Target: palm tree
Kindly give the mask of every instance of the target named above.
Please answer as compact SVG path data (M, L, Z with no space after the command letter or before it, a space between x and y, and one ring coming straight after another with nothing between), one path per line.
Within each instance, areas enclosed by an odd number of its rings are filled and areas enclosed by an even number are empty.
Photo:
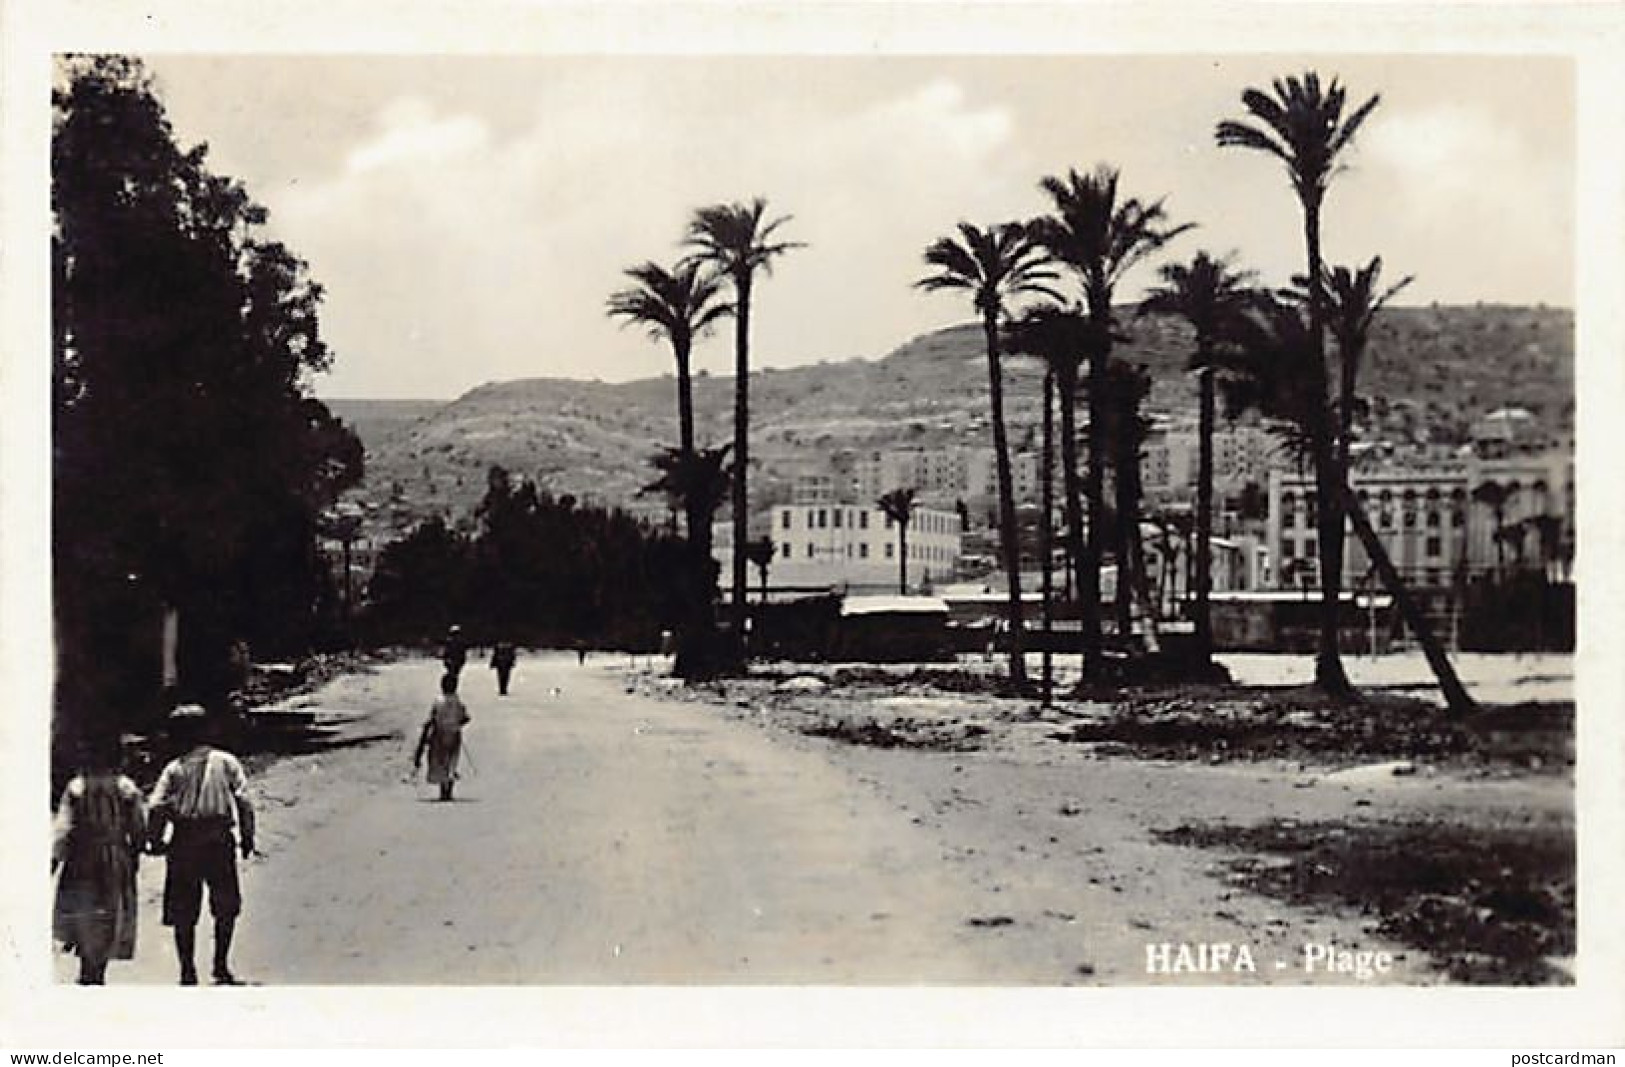
M666 448L651 460L661 476L644 491L664 493L697 520L696 533L690 540L691 562L687 594L683 599L689 613L684 620L673 671L688 682L712 678L720 667L716 656L714 605L716 593L715 565L711 558L711 523L728 491L733 472L728 462L729 444L718 447L692 449Z
M913 488L899 488L888 491L877 500L877 505L888 518L897 525L899 541L899 594L907 594L907 530L913 516L915 491Z
M1011 644L1009 666L1011 681L1018 689L1026 684L1020 580L1020 548L1005 419L999 343L999 324L1007 314L1006 300L1022 294L1054 295L1045 283L1056 279L1041 248L1034 244L1024 225L1008 222L984 230L961 221L958 238L942 237L926 248L924 259L936 272L914 283L927 291L953 289L969 291L982 323L986 351L992 428L999 499L1000 531L1003 560L1007 578Z
M1115 326L1112 303L1117 284L1127 272L1192 227L1188 225L1170 226L1161 200L1145 203L1135 198L1118 201L1119 171L1103 164L1086 176L1070 170L1066 178L1046 176L1040 185L1054 203L1055 213L1031 223L1040 243L1079 278L1088 315L1084 350L1089 362L1090 453L1086 490L1089 512L1086 552L1078 566L1082 607L1082 644L1085 677L1097 672L1100 649L1100 592L1099 577L1104 531L1103 473L1105 464L1104 399Z
M1005 332L1005 348L1011 353L1037 357L1045 363L1047 380L1053 379L1061 420L1060 440L1061 446L1065 524L1064 544L1071 567L1082 585L1083 532L1078 458L1075 403L1080 369L1086 345L1089 323L1081 311L1048 305L1031 307L1008 325ZM1094 574L1096 632L1094 638L1097 655L1099 642L1098 623L1099 601L1098 572Z
M737 641L742 639L746 610L746 558L744 554L748 527L747 473L749 462L749 334L752 284L758 271L770 272L773 260L802 244L773 239L779 228L789 221L789 215L766 221L766 200L758 196L749 203L714 204L697 210L689 226L687 243L695 249L692 260L708 264L730 278L734 291L736 386L734 419L732 505L734 527L731 583L733 632Z
M1332 465L1332 427L1336 417L1326 398L1323 363L1315 358L1310 326L1295 307L1268 298L1260 300L1254 314L1236 323L1236 350L1223 358L1234 373L1226 378L1227 399L1233 411L1242 406L1253 406L1269 417L1282 420L1289 445L1300 454L1308 451L1318 471ZM1330 498L1352 524L1369 559L1396 602L1406 624L1417 637L1450 708L1461 712L1474 707L1424 615L1417 606L1343 475L1332 480L1319 479L1319 510L1323 513ZM1328 585L1327 556L1320 554L1322 591ZM1352 694L1351 687L1337 692Z
M1321 248L1321 211L1326 189L1337 168L1338 156L1351 144L1357 131L1381 100L1376 94L1344 116L1346 94L1335 78L1323 89L1318 73L1310 71L1299 77L1291 76L1273 81L1274 96L1250 87L1243 92L1242 101L1253 121L1222 120L1215 129L1219 146L1236 146L1273 155L1284 163L1303 213L1309 300L1309 356L1319 365L1322 394L1326 378L1323 325L1326 317ZM1325 470L1317 460L1318 546L1321 563L1322 600L1320 638L1316 669L1316 683L1328 692L1347 693L1351 689L1338 652L1338 603L1343 555L1344 523L1339 489L1348 472L1332 470L1336 454L1328 454Z
M704 335L711 325L732 313L732 307L718 300L721 284L719 277L705 275L697 262L680 263L670 271L650 261L624 271L637 284L613 293L608 300L608 315L644 326L652 338L666 340L671 344L677 365L677 392L681 451L694 451L694 428L690 357L694 340ZM689 537L695 536L690 517Z
M1165 264L1159 272L1163 283L1151 291L1140 305L1140 314L1157 313L1179 316L1193 328L1195 339L1189 366L1198 372L1199 398L1198 482L1195 521L1197 545L1194 617L1197 658L1206 663L1212 654L1212 629L1210 604L1213 491L1213 438L1215 430L1215 392L1216 354L1219 346L1252 299L1251 272L1231 270L1228 257L1214 257L1200 251L1189 264Z
M1041 483L1041 508L1039 548L1041 558L1043 651L1041 659L1043 707L1051 706L1053 695L1053 526L1054 437L1055 377L1053 369L1046 366L1043 380L1042 451L1040 471Z
M777 554L776 544L769 536L750 540L746 547L746 556L749 562L757 568L760 586L760 596L759 603L765 604L767 600L768 574L771 565Z
M1116 630L1120 642L1127 644L1133 635L1133 601L1139 594L1149 618L1154 619L1144 575L1143 551L1139 531L1142 492L1140 470L1141 448L1149 425L1141 414L1141 406L1150 393L1150 377L1142 367L1114 360L1109 368L1106 429L1107 451L1113 471L1115 528L1115 552L1117 561ZM1154 624L1147 632L1148 644L1155 649Z

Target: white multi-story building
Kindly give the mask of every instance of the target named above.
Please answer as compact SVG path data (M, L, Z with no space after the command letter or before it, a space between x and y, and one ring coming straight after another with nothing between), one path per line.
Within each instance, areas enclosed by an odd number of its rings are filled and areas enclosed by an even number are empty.
M1540 562L1542 548L1527 521L1543 515L1557 519L1560 532L1559 556L1567 557L1571 552L1574 509L1572 452L1557 450L1540 454L1492 459L1469 458L1453 464L1421 469L1390 467L1352 472L1350 484L1395 566L1407 580L1423 587L1441 587L1455 580L1458 573L1469 576L1493 570L1503 562L1512 563L1521 550L1528 562ZM1312 475L1274 471L1270 477L1265 539L1277 587L1318 580L1316 489ZM1351 527L1347 535L1343 579L1346 587L1367 574L1371 564ZM1481 487L1494 483L1504 494L1498 514ZM1497 534L1497 530L1526 531L1522 536Z
M902 569L898 556L900 541L895 523L876 506L860 504L789 504L772 508L770 534L777 550L768 572L769 588L838 588L853 591L896 591ZM916 506L907 530L907 583L910 590L953 580L961 551L961 523L955 512ZM726 571L731 550L731 532L724 532L719 523L712 550Z

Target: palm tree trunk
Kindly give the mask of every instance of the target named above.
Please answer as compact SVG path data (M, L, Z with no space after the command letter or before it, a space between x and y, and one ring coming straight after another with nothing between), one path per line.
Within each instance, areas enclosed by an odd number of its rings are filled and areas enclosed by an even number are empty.
M692 455L694 450L694 431L692 385L690 370L691 340L687 338L673 338L673 344L678 373L678 400L680 431L680 448L685 455ZM690 538L695 532L691 529Z
M1012 685L1019 690L1026 686L1020 577L1020 550L1005 422L997 324L994 312L984 312L983 323L988 364L990 402L999 498L1002 551L1007 578L1010 644L1009 672Z
M1088 355L1089 365L1088 410L1089 414L1089 452L1085 489L1088 512L1087 533L1078 570L1080 598L1081 643L1084 678L1090 678L1098 673L1101 650L1101 605L1100 572L1103 552L1105 509L1103 475L1105 463L1105 404L1106 374L1109 349L1105 343L1097 341Z
M1054 442L1053 411L1055 387L1054 369L1047 369L1044 376L1043 393L1041 484L1041 508L1040 547L1042 583L1042 629L1044 640L1042 654L1042 702L1047 708L1053 700L1053 661L1052 644L1053 622L1053 562L1052 555Z
M1092 603L1082 594L1084 583L1084 539L1082 522L1075 419L1076 374L1069 369L1057 378L1059 408L1061 415L1061 445L1068 557L1079 594L1080 620L1085 630L1081 638L1086 678L1099 656L1099 602L1098 569L1090 570L1094 583L1094 595ZM1083 618L1092 609L1092 619ZM1091 620L1093 625L1092 637L1089 629Z
M1339 654L1339 604L1343 555L1344 522L1340 487L1346 480L1346 472L1340 470L1331 427L1324 425L1326 416L1323 410L1312 415L1320 425L1313 434L1314 442L1318 506L1317 542L1322 596L1315 679L1318 687L1329 694L1346 695L1352 691ZM1322 394L1315 401L1325 404L1324 384L1328 379L1326 372L1320 236L1320 198L1314 194L1303 197L1304 220L1309 288L1309 310L1312 354Z
M1129 439L1133 430L1126 425L1119 428L1123 438L1116 443L1114 461L1114 496L1116 519L1114 534L1114 550L1116 557L1116 586L1114 599L1115 625L1118 641L1127 650L1133 635L1132 605L1133 581L1130 548L1131 525L1134 520L1133 512L1134 506ZM1126 419L1130 412L1121 413Z
M1197 658L1203 662L1210 661L1212 654L1212 630L1210 602L1214 473L1213 439L1215 428L1215 385L1210 353L1201 357L1203 363L1199 379L1199 442L1196 529L1197 546L1194 621Z
M1425 615L1414 601L1363 510L1345 482L1338 494L1357 535L1386 587L1394 597L1406 624L1416 635L1450 709L1461 715L1474 710L1476 705L1461 683L1443 647L1435 636Z
M731 563L732 631L734 645L742 651L747 614L746 593L747 584L745 545L748 534L748 503L747 480L748 473L749 375L748 343L751 281L749 272L741 272L734 277L736 296L736 388L734 422L734 477L732 483L733 539Z
M899 521L899 595L907 595L907 526L905 522Z

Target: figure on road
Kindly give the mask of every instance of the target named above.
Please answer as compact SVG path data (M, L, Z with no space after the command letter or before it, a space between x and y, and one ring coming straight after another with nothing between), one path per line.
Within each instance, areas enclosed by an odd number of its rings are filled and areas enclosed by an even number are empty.
M168 856L161 919L173 929L182 985L196 985L195 930L201 911L203 892L206 886L214 925L213 981L217 986L242 984L229 968L229 952L241 901L235 849L246 859L254 850L256 824L246 791L246 776L240 761L230 753L209 743L209 719L203 705L189 704L176 708L170 718L170 731L181 753L164 767L151 796L148 837L151 848Z
M88 744L82 755L82 772L68 782L58 805L53 841L52 870L61 872L56 891L53 922L55 936L67 949L75 951L80 961L78 985L103 985L109 959L133 959L137 929L136 871L145 836L144 804L138 786L118 770L117 737L105 737Z
M585 641L578 638L575 642L575 650L578 657L578 665L584 665L587 659L589 649Z
M499 691L500 695L504 696L508 694L510 678L516 663L516 648L511 642L499 641L494 646L489 666L496 671Z
M448 629L443 648L442 660L446 671L454 678L458 676L466 663L467 653L467 642L459 625L452 625Z
M452 800L461 750L462 730L471 718L456 693L458 682L456 674L448 672L441 680L441 695L434 703L420 733L413 761L414 769L420 767L426 752L428 759L427 779L439 787L439 800L446 801Z

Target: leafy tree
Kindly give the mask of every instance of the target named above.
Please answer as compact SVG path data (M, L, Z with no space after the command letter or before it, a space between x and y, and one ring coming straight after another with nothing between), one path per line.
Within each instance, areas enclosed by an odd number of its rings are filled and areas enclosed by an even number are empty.
M1155 313L1180 317L1192 327L1195 335L1190 365L1199 375L1198 459L1194 617L1197 654L1204 661L1211 658L1213 643L1210 605L1213 502L1213 440L1215 429L1215 392L1216 354L1228 331L1253 299L1250 273L1232 270L1228 259L1199 251L1189 264L1171 263L1160 267L1161 285L1150 291L1139 307L1142 314Z
M1161 200L1145 203L1136 198L1118 199L1119 171L1103 164L1087 175L1071 170L1065 178L1046 176L1040 185L1053 201L1054 212L1032 223L1036 237L1055 259L1072 270L1080 284L1088 319L1084 351L1088 361L1090 459L1085 490L1089 511L1086 549L1079 566L1084 672L1087 678L1098 670L1100 650L1100 600L1099 573L1103 547L1105 509L1103 478L1106 462L1104 437L1106 381L1116 330L1113 302L1116 287L1126 273L1191 228L1193 224L1171 225Z
M925 262L936 271L914 283L928 291L954 289L968 291L982 324L987 360L991 426L994 444L1002 552L1007 581L1011 644L1009 667L1012 685L1025 687L1019 540L1004 408L998 327L1007 314L1007 300L1029 294L1056 295L1046 284L1057 277L1042 249L1033 242L1024 225L1007 223L984 229L962 222L958 225L959 237L941 237L925 250Z
M897 526L899 542L899 594L907 594L907 531L912 519L915 501L915 490L911 488L897 488L884 493L877 501L877 506Z
M104 728L128 708L154 708L153 650L131 645L131 635L156 631L156 615L166 606L180 612L179 678L185 695L210 700L230 685L229 648L239 638L274 654L295 654L314 641L332 586L316 547L317 514L361 476L363 456L355 436L306 392L311 378L332 365L317 319L323 292L291 250L254 232L268 217L239 184L207 169L207 147L179 148L150 78L138 60L106 56L65 58L53 97L52 188L54 511L53 534L59 663L59 728Z
M1302 210L1308 287L1308 357L1320 365L1318 388L1324 397L1327 376L1323 328L1327 314L1321 246L1321 212L1328 185L1337 170L1338 157L1351 145L1358 130L1380 101L1376 94L1345 115L1346 93L1335 78L1323 88L1319 74L1310 70L1300 77L1291 76L1273 81L1273 95L1248 87L1241 96L1251 121L1223 120L1215 127L1218 145L1240 147L1274 156L1284 164ZM1350 686L1338 652L1338 606L1343 555L1344 522L1338 488L1348 472L1336 470L1336 453L1331 453L1323 467L1317 459L1318 531L1322 597L1320 637L1316 669L1316 684L1330 693L1348 693Z
M695 249L692 258L730 277L734 292L736 379L732 482L733 540L731 599L733 632L737 641L743 634L746 614L746 562L744 551L748 533L749 401L749 334L752 288L757 272L771 272L772 261L803 244L775 239L778 230L791 219L789 215L766 221L766 200L758 196L749 203L714 204L697 210L689 225L688 244Z

